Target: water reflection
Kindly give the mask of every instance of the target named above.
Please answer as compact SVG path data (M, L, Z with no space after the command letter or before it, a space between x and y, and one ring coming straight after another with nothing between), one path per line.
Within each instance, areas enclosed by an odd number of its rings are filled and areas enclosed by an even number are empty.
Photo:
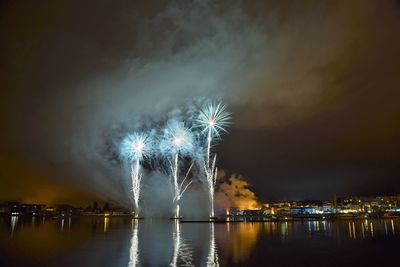
M133 225L130 247L129 260L128 267L132 267L139 266L139 260L138 258L139 254L139 250L138 231L138 220L136 219L132 219L132 227Z
M61 220L61 232L65 231L64 230L64 223L65 219L63 217Z
M250 255L255 246L256 246L257 238L261 231L263 223L253 223L247 222L245 223L235 223L233 224L229 223L229 228L227 228L226 236L223 240L222 247L228 248L226 255L227 257L231 257L234 263L238 264L245 261ZM273 231L276 231L276 222L269 226L275 227ZM211 226L214 228L214 225Z
M13 216L15 215L11 216L11 237L13 237L14 231L18 221L18 216Z
M399 225L399 220L392 220L357 220L334 222L321 222L322 224L330 226L330 227L324 228L326 230L322 230L329 234L331 231L330 229L333 223L336 227L336 231L333 238L340 239L343 235L343 233L346 233L348 238L354 240L365 239L384 236L395 236L400 234L396 230L396 225ZM345 229L343 228L343 224L346 224Z
M394 221L392 218L391 223L392 234L395 235L395 229L394 225Z
M281 228L281 235L284 240L288 235L288 222L286 222L288 221L284 222L280 224Z
M106 232L108 231L109 222L109 218L110 217L106 216L104 218L104 224L103 231Z
M207 258L207 266L210 267L219 266L218 258L217 245L216 247L215 236L214 223L210 223L210 231L209 252ZM229 227L228 230L229 232Z
M194 266L192 262L193 261L191 248L184 242L184 240L181 235L181 226L178 220L174 220L173 244L173 254L172 261L169 266Z
M354 248L354 258L362 251L369 251L359 247L371 245L369 252L376 249L384 242L391 242L380 253L390 258L394 249L400 245L400 219L375 220L371 219L326 221L298 221L226 223L184 223L177 221L163 220L157 221L115 217L76 218L67 217L60 219L33 217L9 216L0 219L0 266L3 266L1 258L6 258L9 266L85 266L114 266L118 267L151 266L256 266L253 261L259 257L266 258L274 265L278 265L286 259L285 255L293 255L293 258L300 259L310 251L315 255L326 255L328 250L331 256L341 249L350 250ZM31 255L35 255L36 264L30 264ZM358 242L361 240L370 240L367 242ZM286 261L284 265L292 265Z

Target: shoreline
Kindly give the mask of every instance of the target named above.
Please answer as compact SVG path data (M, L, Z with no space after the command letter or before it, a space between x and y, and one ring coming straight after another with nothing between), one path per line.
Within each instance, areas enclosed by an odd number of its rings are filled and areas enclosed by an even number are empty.
M381 216L377 214L373 214L369 216L365 216L364 214L342 216L339 214L320 216L285 216L273 218L261 217L217 217L212 219L192 218L176 218L173 219L166 217L157 218L153 217L143 217L135 218L134 215L128 214L120 214L116 215L108 214L74 215L47 215L39 214L35 215L23 214L17 214L1 213L0 217L7 218L15 217L26 218L54 219L77 218L128 218L138 220L154 220L152 219L162 220L177 221L181 223L235 223L258 222L279 222L302 221L334 221L357 220L400 219L400 215L388 216Z

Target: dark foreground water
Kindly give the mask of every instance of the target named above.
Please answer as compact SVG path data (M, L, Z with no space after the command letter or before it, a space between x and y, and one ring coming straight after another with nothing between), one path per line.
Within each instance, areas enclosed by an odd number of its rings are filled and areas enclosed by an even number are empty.
M227 223L178 223L168 220L152 220L148 219L137 221L128 218L112 217L50 219L9 217L0 219L0 266L66 266L70 267L111 266L119 267L136 266L351 266L382 266L390 263L394 266L400 266L400 224L398 219L388 220L299 221L293 222Z

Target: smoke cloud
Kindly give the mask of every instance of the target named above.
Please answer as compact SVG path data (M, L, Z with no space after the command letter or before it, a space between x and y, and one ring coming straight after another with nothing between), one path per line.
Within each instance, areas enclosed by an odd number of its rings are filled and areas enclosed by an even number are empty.
M250 190L250 185L243 177L239 175L233 174L228 178L224 171L220 171L218 175L219 179L218 189L216 192L215 199L217 208L221 211L231 208L248 209L252 210L259 209L261 206L254 192Z
M100 69L95 73L69 84L59 84L50 90L50 86L46 86L41 97L35 96L37 90L28 90L34 100L21 99L28 109L33 110L28 121L21 125L19 120L13 121L15 129L25 130L35 128L33 132L20 141L19 145L29 159L34 161L47 173L49 163L56 169L62 169L63 175L67 177L55 182L63 186L69 186L78 183L81 188L93 188L100 197L126 205L131 202L129 175L114 158L113 148L120 139L122 133L145 128L159 124L170 117L179 118L180 114L170 112L174 107L183 105L187 100L202 97L222 97L229 102L235 101L236 94L257 67L264 54L261 50L265 38L259 31L257 26L237 3L226 8L212 1L196 1L170 3L149 18L135 17L141 22L137 24L135 39L123 59L114 67L108 66ZM36 86L49 82L54 87L50 77L44 77ZM62 52L53 46L54 51L47 51L62 58ZM153 176L160 176L160 173L150 173L147 180L151 181ZM71 27L71 25L57 25L63 27ZM159 193L162 200L165 193ZM236 76L241 79L231 79Z

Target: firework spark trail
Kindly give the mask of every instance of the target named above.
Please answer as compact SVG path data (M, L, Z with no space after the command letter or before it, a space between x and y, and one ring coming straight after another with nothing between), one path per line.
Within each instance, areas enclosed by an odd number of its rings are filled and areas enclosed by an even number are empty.
M206 179L208 188L210 203L210 217L214 217L214 187L215 187L218 170L216 167L216 155L215 155L212 163L208 168L206 164L204 167L206 175Z
M135 207L135 216L138 217L139 211L139 202L142 176L140 172L140 162L151 153L151 141L149 135L142 133L133 133L135 134L130 134L123 140L122 145L122 152L123 156L127 158L131 163L130 170L131 168L132 189Z
M211 219L215 215L214 208L214 189L216 182L217 171L216 164L216 155L214 155L214 159L210 165L211 151L211 143L214 138L220 138L221 133L226 131L226 127L230 125L230 113L226 112L226 107L220 103L215 103L210 101L201 112L197 120L198 125L202 128L202 133L207 133L207 143L206 158L204 166L209 194L210 206L210 215Z
M182 183L178 183L177 176L177 170L175 173L175 185L176 183L175 192L174 201L177 200L179 201L181 197L182 197L184 193L191 184L194 181L189 181L186 185L185 182L193 166L193 164L191 164L184 178L181 182ZM175 162L176 166L177 166L177 161Z
M180 213L179 210L180 209L179 204L180 196L178 180L178 152L175 156L175 158L173 166L173 179L174 195L173 202L176 202L175 217L175 218L179 218Z
M164 136L163 140L160 145L161 150L163 153L170 154L172 153L174 159L173 162L169 161L171 170L173 192L174 196L173 199L173 203L176 205L175 210L175 218L180 218L180 209L179 202L184 192L185 192L192 182L185 184L188 175L192 167L192 164L184 179L179 184L179 156L180 154L184 155L189 154L193 151L193 138L192 134L189 129L184 126L184 123L180 122L176 122L168 124L164 131Z
M136 160L135 164L132 164L131 167L132 188L136 212L137 214L139 210L139 201L140 191L140 187L142 176L139 172L140 167L140 163L139 160Z
M178 218L180 217L180 209L179 202L181 198L187 189L192 183L194 181L189 181L189 182L185 184L185 182L188 176L193 165L190 166L188 171L183 180L179 183L178 182L178 175L177 171L178 167L178 162L177 158L179 157L176 157L175 165L174 178L174 184L175 192L173 200L173 202L176 202L176 210L175 217Z

